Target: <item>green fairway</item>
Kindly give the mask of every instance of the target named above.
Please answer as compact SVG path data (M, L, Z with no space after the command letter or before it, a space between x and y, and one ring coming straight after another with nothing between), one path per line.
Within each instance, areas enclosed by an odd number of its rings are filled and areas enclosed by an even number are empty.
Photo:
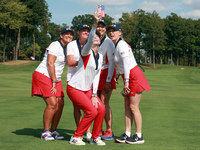
M143 119L143 135L145 142L144 144L140 145L118 144L113 141L105 141L107 145L102 147L93 145L86 143L86 146L75 146L68 143L76 128L75 122L73 116L73 105L65 93L65 104L62 116L58 128L58 132L65 137L65 140L58 141L45 141L40 139L41 134L43 131L43 112L45 107L45 103L41 98L35 97L31 97L31 90L32 74L40 62L37 62L25 65L11 66L0 64L0 125L1 129L0 144L0 150L69 150L73 149L88 150L98 149L119 150L129 149L134 150L156 150L169 149L178 150L182 149L187 150L195 149L200 149L200 142L199 138L200 132L200 91L200 69L192 67L163 65L156 65L157 69L152 69L152 65L142 65L145 69L144 73L151 87L149 92L144 91L142 97L140 108ZM113 117L113 124L112 126L115 137L119 137L125 131L124 110L124 103L123 98L120 94L123 85L122 83L122 79L120 78L117 90L114 90L110 101ZM62 79L64 91L66 91L66 78L67 66L62 76ZM132 135L135 131L134 125L132 129ZM103 125L105 130L105 122Z

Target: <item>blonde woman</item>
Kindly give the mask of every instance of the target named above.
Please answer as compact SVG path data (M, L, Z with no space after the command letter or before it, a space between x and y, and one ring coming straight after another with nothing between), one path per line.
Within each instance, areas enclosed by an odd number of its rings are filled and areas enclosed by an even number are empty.
M116 50L115 57L114 59L118 69L118 73L116 73L115 77L115 81L117 84L117 81L120 75L121 75L124 81L124 85L122 93L124 97L125 105L125 119L126 129L125 133L120 136L120 137L115 139L116 142L122 143L137 144L144 143L142 132L142 117L139 108L139 104L141 99L142 93L143 90L149 91L150 87L143 73L138 66L135 60L131 47L121 38L122 34L122 30L120 26L115 24L108 27L107 30L109 34L110 39L114 42ZM133 120L134 120L136 130L135 134L131 137L131 131Z

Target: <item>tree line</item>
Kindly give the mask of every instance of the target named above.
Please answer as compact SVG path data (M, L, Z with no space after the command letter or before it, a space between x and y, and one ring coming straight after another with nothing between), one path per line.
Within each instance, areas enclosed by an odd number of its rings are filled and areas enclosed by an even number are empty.
M119 24L122 26L124 37L133 49L135 53L136 58L140 64L140 62L149 63L153 63L154 68L156 63L163 64L183 65L192 66L196 66L199 64L200 44L200 20L186 19L181 17L174 13L172 13L165 18L163 20L155 10L153 13L147 13L143 10L137 10L130 13L123 13L121 18L119 20Z
M143 10L139 9L129 13L123 13L118 22L114 22L115 19L106 14L104 18L108 26L114 23L118 24L122 27L123 33L123 37L131 47L138 63L152 63L155 68L155 63L160 64L182 65L191 66L198 66L199 62L200 46L200 20L186 19L174 13L172 13L165 18L161 18L157 12L153 10L152 14ZM68 27L67 24L60 25L50 22L51 14L48 9L48 5L45 0L1 0L0 5L0 61L4 61L22 59L30 59L31 56L37 60L41 60L44 54L46 48L51 42L59 39L60 32L63 27ZM75 16L72 20L72 24L71 28L75 31L74 39L78 38L77 32L80 25L85 24L92 26L93 20L93 15L89 14Z
M48 9L48 5L45 0L1 0L0 3L0 57L0 61L14 60L21 59L29 59L31 56L39 60L41 59L44 52L49 43L58 38L61 30L62 26L54 24L55 23L50 23L51 14Z

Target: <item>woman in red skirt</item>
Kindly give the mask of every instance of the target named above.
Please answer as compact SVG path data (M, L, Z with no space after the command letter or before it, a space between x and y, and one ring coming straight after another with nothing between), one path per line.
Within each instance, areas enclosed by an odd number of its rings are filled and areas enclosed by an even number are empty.
M115 139L116 142L122 143L137 144L144 143L142 132L142 117L139 108L139 104L141 99L142 93L143 90L149 91L150 87L143 73L138 66L136 62L131 48L125 41L121 39L122 31L121 27L117 25L112 25L107 28L107 29L109 33L110 39L114 42L116 50L115 57L114 59L118 69L118 73L115 75L115 79L116 83L121 74L124 81L124 85L122 93L123 97L124 95L125 105L125 117L126 129L125 133L120 136L120 137ZM132 136L131 135L131 129L133 121L134 120L135 125L136 129L136 133Z
M60 40L52 42L46 50L45 53L43 60L36 69L33 74L32 79L32 96L39 96L43 98L46 104L46 107L43 116L44 131L41 135L41 139L48 140L52 140L56 139L61 140L59 139L64 139L64 137L59 135L59 134L56 130L61 116L64 104L64 94L62 85L61 80L61 75L65 66L66 62L66 49L65 49L67 44L72 41L74 33L70 28L64 28L61 32L60 36ZM50 127L51 125L51 129L50 131Z

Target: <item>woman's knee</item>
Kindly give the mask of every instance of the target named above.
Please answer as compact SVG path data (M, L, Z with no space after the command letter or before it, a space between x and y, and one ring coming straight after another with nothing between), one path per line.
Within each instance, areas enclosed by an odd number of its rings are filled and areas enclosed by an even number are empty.
M64 106L64 99L65 98L61 97L56 98L58 99L58 108L63 108Z
M137 105L130 104L130 111L131 109L132 113L136 113L136 112L140 111L139 108L139 106Z
M47 108L51 109L51 110L56 112L58 109L58 104L56 103L52 103L48 105L47 104Z
M58 100L54 97L49 97L45 99L46 105L47 103L47 108L50 109L54 110L55 111L59 110L58 109Z

